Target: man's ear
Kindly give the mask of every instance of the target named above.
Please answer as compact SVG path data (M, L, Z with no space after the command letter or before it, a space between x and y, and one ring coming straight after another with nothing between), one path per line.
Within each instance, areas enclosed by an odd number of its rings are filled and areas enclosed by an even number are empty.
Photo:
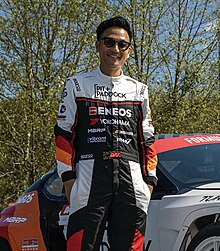
M128 53L126 61L129 57L131 52L131 47L128 48L129 52L128 50Z
M99 52L99 41L96 41L95 45L96 47L96 52Z

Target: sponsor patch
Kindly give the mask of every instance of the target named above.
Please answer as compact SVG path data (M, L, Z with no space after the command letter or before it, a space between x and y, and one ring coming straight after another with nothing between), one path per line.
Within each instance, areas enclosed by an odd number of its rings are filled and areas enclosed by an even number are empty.
M35 194L33 193L31 194L27 194L20 197L14 204L14 205L21 204L29 204L32 200Z
M64 115L58 115L57 118L59 120L65 120L66 118L66 116Z
M98 123L100 120L99 118L90 118L90 125L94 125Z
M81 159L88 159L93 158L93 154L83 154L85 155L81 155Z
M60 113L64 113L66 110L66 106L62 105L61 105L60 109Z
M62 100L67 96L67 92L65 87L62 94Z
M143 85L140 92L140 95L143 96L146 88L146 85Z
M78 80L74 78L73 80L75 85L76 89L78 92L82 90L81 89L78 81L76 81Z
M2 222L12 223L16 223L17 224L22 223L28 220L26 219L28 218L18 217L8 217Z
M89 107L89 113L90 117L92 115L97 115L97 107Z
M122 120L112 119L100 119L101 124L108 125L117 125L130 126L130 125L129 121Z
M186 138L183 139L191 144L201 143L206 142L220 142L220 136L200 136L196 137Z
M22 242L22 250L38 250L38 239L36 238L26 238L28 239L23 239Z
M106 131L106 128L90 128L89 130L88 128L88 133L102 133L102 132Z
M114 134L119 134L126 135L133 136L133 132L124 131L120 130L116 130L115 129Z
M99 122L104 125L115 125L130 126L130 125L129 121L114 119L106 119L94 118L90 118L90 125L93 126L91 125L95 125Z
M102 143L106 142L106 137L88 137L87 140L88 143Z
M121 153L119 152L112 151L114 152L103 152L103 159L106 160L110 159L121 158Z
M132 140L133 139L129 139L117 138L117 142L125 143L126 144L130 144L130 143Z
M89 107L89 114L90 116L97 115L107 115L118 116L127 117L131 117L131 110L129 109L114 107L116 108L99 107Z
M126 100L126 94L124 93L120 93L112 91L109 87L104 86L100 86L96 84L94 85L95 91L95 96L96 98L105 97L109 97L109 98L114 97L125 98Z
M111 158L120 158L121 157L121 153L119 152L111 152L109 156Z

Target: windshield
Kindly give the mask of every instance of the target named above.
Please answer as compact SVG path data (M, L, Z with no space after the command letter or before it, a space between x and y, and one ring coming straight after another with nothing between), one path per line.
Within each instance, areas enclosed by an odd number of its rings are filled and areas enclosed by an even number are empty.
M160 152L158 156L160 169L172 180L175 185L182 188L200 184L205 184L213 182L220 182L220 144L206 144L208 145L203 145L187 147L161 153Z

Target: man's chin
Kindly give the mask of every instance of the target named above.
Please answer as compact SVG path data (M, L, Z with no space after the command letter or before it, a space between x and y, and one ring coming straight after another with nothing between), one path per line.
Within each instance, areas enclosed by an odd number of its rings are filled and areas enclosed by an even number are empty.
M114 69L117 69L121 67L121 64L119 62L115 62L111 64L110 63L110 67Z

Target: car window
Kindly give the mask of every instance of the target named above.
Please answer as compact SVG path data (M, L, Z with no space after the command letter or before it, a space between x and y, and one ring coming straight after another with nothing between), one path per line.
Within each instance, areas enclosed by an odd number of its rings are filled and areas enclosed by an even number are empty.
M180 183L186 187L190 185L201 183L207 183L220 181L220 144L208 144L206 145L194 146L183 148L161 153L158 156L160 167L164 172L168 174L170 178L174 180L174 183Z
M57 173L56 173L52 175L46 182L44 186L44 191L45 189L46 193L52 196L61 197L65 196L63 183L61 179L60 178Z

